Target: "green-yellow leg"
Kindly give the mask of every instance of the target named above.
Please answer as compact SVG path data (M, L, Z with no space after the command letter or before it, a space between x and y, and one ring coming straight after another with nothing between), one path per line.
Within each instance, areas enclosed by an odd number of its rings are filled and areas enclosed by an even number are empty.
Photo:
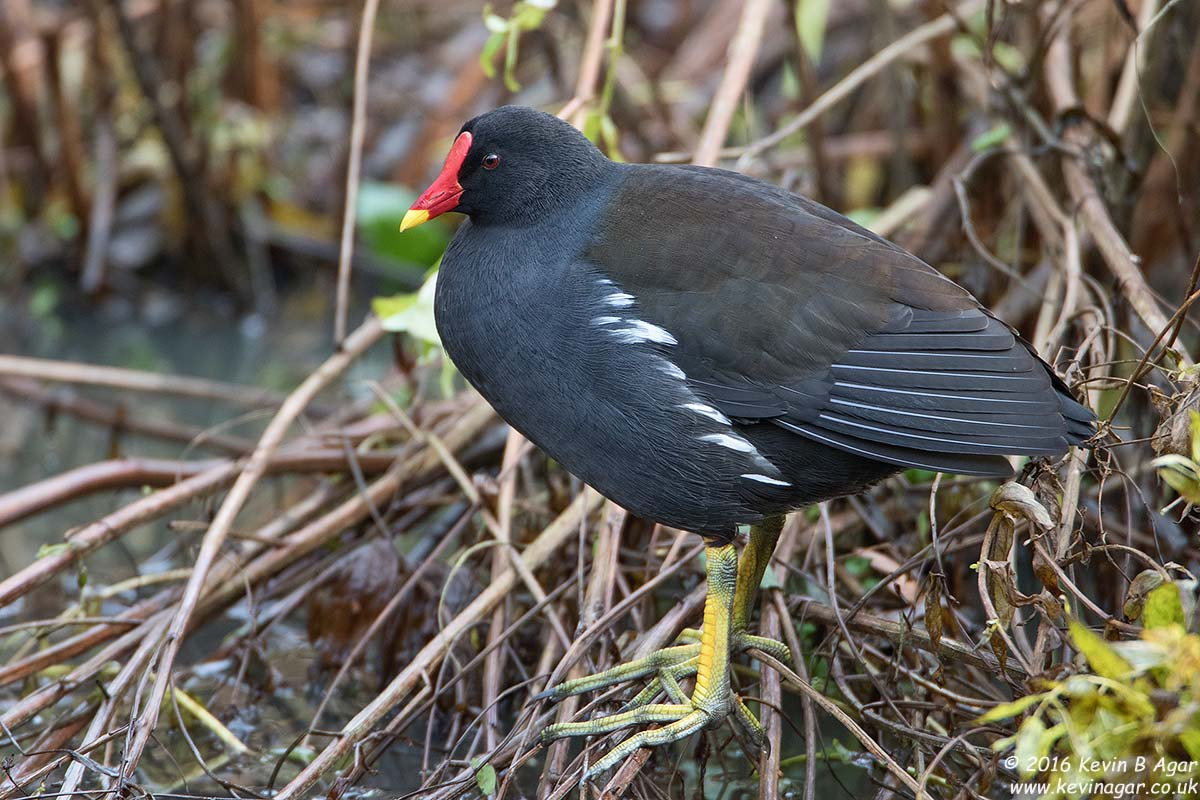
M657 676L647 687L648 696L644 691L628 703L630 707L646 705L664 688L658 677L666 673L677 680L696 674L702 631L686 627L676 639L680 644L658 650L643 658L551 687L539 696L556 700L604 688L651 675ZM756 598L756 594L777 542L783 522L783 517L776 517L751 528L749 542L739 559L732 614L732 633L731 648L737 653L754 647L784 661L790 658L790 651L780 642L746 633Z
M751 645L777 656L775 645L781 646L784 660L788 657L788 649L777 642L759 637L750 637L746 632L751 618L760 584L774 552L784 524L784 517L780 516L767 519L760 525L752 526L748 542L739 560L737 582L732 613L734 630L738 635L757 640ZM766 647L760 647L759 641L769 643Z
M549 726L542 734L543 741L572 736L599 735L627 727L656 723L664 726L634 734L589 767L586 778L610 768L641 747L659 745L679 740L730 715L755 746L764 742L761 725L738 696L733 694L729 681L730 653L755 647L782 659L789 659L789 649L777 641L748 634L747 629L759 585L778 538L784 520L780 517L751 528L750 541L739 560L733 545L709 546L706 551L708 586L702 631L684 630L679 639L688 643L665 648L637 661L561 684L543 694L556 699L599 689L641 677L654 676L644 690L627 703L621 712L586 722L562 723ZM690 699L685 696L677 681L695 674L695 687ZM656 696L665 691L672 703L652 703Z
M696 664L696 680L692 696L687 703L650 704L594 720L551 725L542 732L543 741L572 736L596 735L635 725L658 723L664 727L640 732L630 737L589 767L585 779L612 767L641 747L661 745L684 738L725 718L733 707L733 695L729 681L729 663L733 605L738 577L738 560L735 547L731 544L706 548L708 586L704 612L704 621Z
M774 517L751 529L749 540L739 559L732 613L731 650L738 653L753 648L763 651L784 662L790 661L790 650L781 642L747 633L748 627L763 575L770 562L784 523L784 517ZM626 704L627 708L636 708L650 703L663 690L674 700L672 683L695 674L699 644L666 647L646 658L564 684L557 688L558 696L565 696L652 674L656 675L641 692ZM691 628L682 630L679 640L699 642L702 632Z

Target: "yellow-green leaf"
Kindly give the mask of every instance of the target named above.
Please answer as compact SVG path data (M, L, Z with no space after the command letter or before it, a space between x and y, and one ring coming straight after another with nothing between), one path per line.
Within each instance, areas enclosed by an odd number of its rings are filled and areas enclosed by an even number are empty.
M1143 614L1143 623L1145 627L1151 629L1184 624L1184 615L1178 588L1174 583L1164 583L1147 594Z
M997 125L973 139L971 143L971 150L978 153L1000 145L1009 139L1012 133L1011 126L1005 122Z
M1188 502L1194 505L1200 505L1200 466L1194 461L1178 454L1168 454L1154 459L1150 464L1157 469L1162 480L1166 483Z
M1040 756L1047 728L1039 716L1030 716L1022 722L1015 737L1015 754L1018 764L1018 771L1022 776L1027 778L1037 774L1036 765Z
M830 8L830 0L799 0L796 5L795 14L795 23L799 40L805 52L814 65L818 65L820 61Z
M56 556L66 552L69 548L69 543L54 543L42 545L38 550L35 557L39 559L51 556Z
M1200 729L1190 728L1180 733L1179 740L1189 755L1191 760L1195 762L1200 762Z
M478 758L472 759L472 765L476 770L475 776L478 787L484 795L489 796L495 793L497 781L497 774L495 769L490 763L484 762L482 758Z
M1191 409L1189 412L1191 439L1190 448L1192 460L1196 462L1200 462L1200 412Z
M1002 704L992 708L979 717L978 722L983 723L996 722L1016 716L1024 712L1041 701L1044 695L1039 693L1033 693L1007 703Z
M494 63L495 57L505 43L507 36L506 32L492 32L486 41L481 51L479 62L483 72L490 79L496 77L496 69Z
M1070 636L1075 647L1083 654L1092 670L1102 677L1119 680L1125 678L1132 670L1131 665L1114 650L1100 637L1077 620L1071 619L1069 623Z
M434 317L434 297L436 289L436 270L426 280L418 292L385 297L378 297L372 300L373 311L380 318L385 329L394 332L404 332L424 341L434 344L440 344Z
M1127 619L1132 620L1138 619L1142 616L1147 595L1166 581L1164 574L1157 569L1146 569L1137 575L1130 583L1123 606L1123 611Z

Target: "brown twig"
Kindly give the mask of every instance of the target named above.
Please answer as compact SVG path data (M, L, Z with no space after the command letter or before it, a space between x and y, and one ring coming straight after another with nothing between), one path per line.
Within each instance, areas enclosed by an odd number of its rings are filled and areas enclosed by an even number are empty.
M217 460L197 461L177 461L162 459L124 458L104 461L76 468L0 496L0 527L77 498L102 491L124 488L155 487L170 487L192 478L233 466L230 462ZM314 448L281 453L272 458L266 470L270 473L340 472L349 468L348 459L344 451ZM396 454L387 452L355 454L355 464L364 472L374 474L384 471L395 461ZM71 547L79 540L75 537L70 537Z
M353 108L346 176L346 181L337 275L334 333L334 341L339 348L345 345L351 270L363 147L365 135L369 69L372 37L380 0L365 0L361 13L355 61Z
M1066 184L1083 223L1094 238L1105 263L1117 280L1122 294L1137 314L1151 331L1162 331L1168 323L1141 271L1140 261L1133 253L1113 221L1101 193L1083 160L1096 144L1087 125L1075 121L1068 126L1061 137L1070 150L1061 159ZM1063 114L1079 107L1080 102L1075 89L1070 44L1069 17L1059 23L1047 50L1045 75L1047 86L1057 112ZM1191 365L1190 357L1183 354L1185 364Z
M111 389L211 400L255 408L275 406L284 398L276 392L260 388L243 386L187 376L156 373L116 367L12 355L0 355L0 376L28 378L41 381L99 386Z
M957 27L957 17L969 17L983 8L984 0L967 0L956 8L954 14L945 14L920 26L881 50L847 75L813 102L795 118L776 131L748 145L737 153L743 162L751 159L791 137L844 100L863 84L880 73L895 61L910 54L913 50L926 42L954 31Z
M465 630L491 611L518 582L516 570L509 569L491 584L448 624L418 653L404 670L370 703L342 728L339 738L325 748L291 781L275 796L276 800L290 800L308 791L320 776L351 751L383 717L412 691L423 677L445 654L451 643ZM529 570L535 570L558 549L574 532L581 518L591 513L600 503L600 496L586 491L522 552L521 559Z
M729 47L728 63L710 107L709 112L692 160L697 165L714 166L717 162L718 154L725 140L736 109L748 80L758 52L766 19L772 4L769 0L747 0L744 4L738 26Z
M243 455L252 449L252 442L238 437L171 422L161 422L134 414L127 413L124 406L111 407L82 396L73 391L47 388L35 381L22 378L0 378L0 392L38 404L53 414L64 412L82 420L133 434L216 450L227 454Z
M226 497L203 540L192 574L155 662L156 676L144 710L131 726L131 740L124 759L121 775L130 778L154 730L169 681L173 664L189 625L209 572L232 525L253 488L266 471L271 459L289 428L315 395L385 334L378 318L371 317L344 341L342 348L310 375L284 403L263 434L257 447Z

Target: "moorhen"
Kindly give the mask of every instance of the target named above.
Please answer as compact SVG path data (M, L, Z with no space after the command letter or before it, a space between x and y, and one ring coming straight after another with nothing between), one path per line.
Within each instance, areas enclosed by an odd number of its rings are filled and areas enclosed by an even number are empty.
M906 467L990 477L1011 474L1007 455L1058 456L1092 436L1094 417L1020 337L963 289L910 253L816 202L742 174L701 167L614 163L565 121L529 108L508 106L478 116L461 127L440 174L403 218L402 231L452 210L467 215L444 255L436 287L436 322L445 350L462 374L509 423L571 472L635 515L705 536L708 586L702 631L647 658L557 686L546 693L555 699L644 676L651 680L623 712L590 721L551 725L542 740L658 723L661 727L636 733L589 767L589 777L612 766L639 747L673 742L730 715L755 742L762 743L762 727L729 685L730 653L754 647L786 660L787 647L747 632L755 595L787 512L818 501L854 493ZM732 542L743 524L752 526L740 563ZM678 679L695 674L694 691L686 697Z

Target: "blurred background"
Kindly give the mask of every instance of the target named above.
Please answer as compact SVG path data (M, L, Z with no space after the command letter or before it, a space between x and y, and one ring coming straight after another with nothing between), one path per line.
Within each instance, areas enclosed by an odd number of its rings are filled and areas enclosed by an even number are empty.
M494 512L522 547L573 507L582 487L536 452L504 453L506 433L439 358L427 281L457 221L445 217L400 236L399 218L432 177L465 119L508 102L567 116L615 160L718 163L808 195L895 240L961 283L1028 338L1106 421L1101 449L1060 465L1030 465L1023 474L1057 525L1047 552L1013 551L1011 571L978 579L972 567L996 545L986 483L909 472L861 498L829 506L838 552L827 552L819 516L799 516L789 530L796 565L778 587L812 656L810 675L916 775L945 747L930 784L936 796L1010 796L987 747L1017 730L1013 718L973 729L981 712L1030 691L1033 676L1060 676L1078 652L1062 634L1061 595L1111 637L1136 635L1145 570L1194 594L1200 467L1188 410L1195 409L1200 178L1200 4L1183 0L525 0L484 4L462 0L0 0L0 492L0 710L27 752L0 791L14 797L43 781L73 793L111 788L152 665L129 659L140 632L173 610L229 477L119 526L110 517L186 477L239 468L281 404L375 308L387 327L351 355L293 428L299 455L263 482L221 553L231 566L180 657L155 743L125 775L145 790L245 796L288 784L342 726L509 563L480 545L494 537L479 511ZM590 504L543 581L550 601L522 583L483 624L424 666L434 689L399 722L320 778L329 795L546 796L569 766L565 748L509 773L517 748L506 733L537 728L522 703L566 648L552 633L584 623L587 576L609 555L617 573L599 607L631 598L632 615L605 622L597 664L611 663L662 614L692 593L701 575L689 540ZM696 765L694 744L653 762L619 789L634 797L865 796L903 790L857 740L776 685L788 724L774 730L776 781L761 780L724 730ZM882 621L864 631L864 649L848 648L837 615L805 618L804 597L838 610L860 603L879 620L919 629L936 652L943 631L989 654L965 662L903 643ZM293 551L280 544L309 521L325 526ZM450 442L453 459L426 457L429 430ZM403 481L374 485L397 458L412 467ZM88 743L96 766L51 752ZM349 518L328 517L341 501L370 496ZM940 517L949 550L929 548ZM88 692L115 679L125 695ZM382 609L403 586L406 609ZM63 618L101 620L64 632ZM678 572L636 594L671 564Z

